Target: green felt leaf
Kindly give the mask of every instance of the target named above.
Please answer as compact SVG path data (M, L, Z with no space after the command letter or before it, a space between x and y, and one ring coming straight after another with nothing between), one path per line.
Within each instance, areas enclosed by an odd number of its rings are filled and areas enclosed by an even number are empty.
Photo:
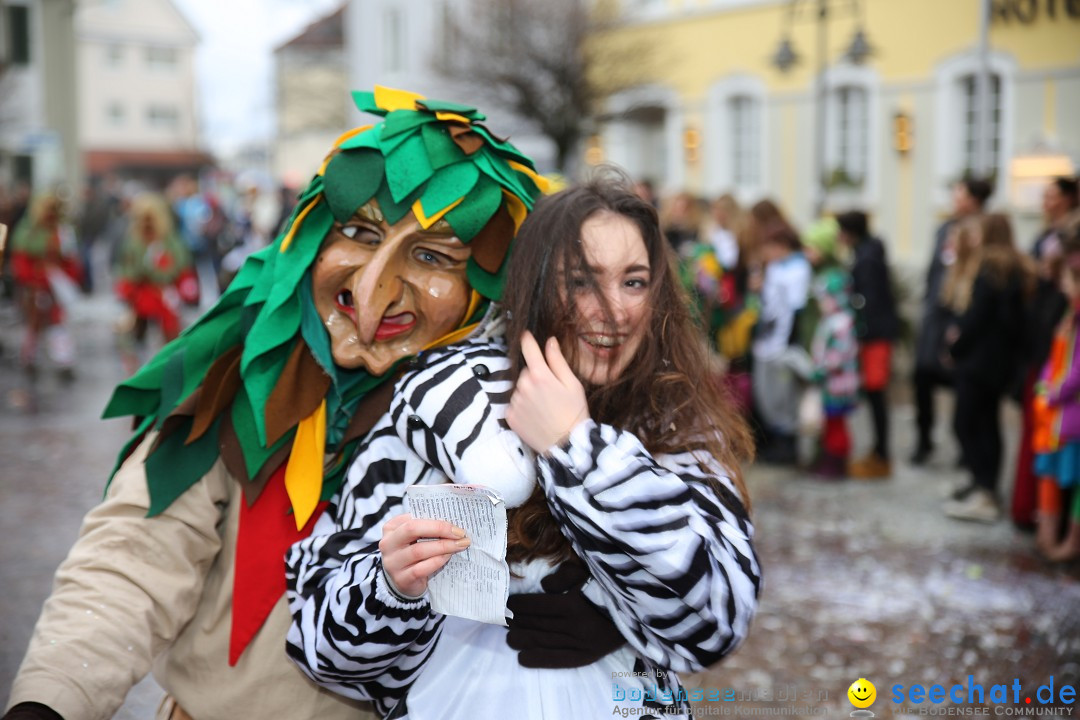
M475 161L478 167L492 179L523 200L528 208L532 205L525 187L521 183L519 174L514 171L496 158L492 157L488 150L484 149L478 153Z
M376 193L375 197L387 223L391 225L396 223L411 212L412 197L406 198L404 202L396 202L391 194L386 182L384 182Z
M442 124L427 124L422 127L421 134L426 147L429 161L435 171L467 158L463 150L454 142L450 135Z
M425 216L430 217L445 208L453 202L465 195L474 187L481 173L472 162L463 162L447 167L439 172L427 183L421 196L421 206Z
M379 136L376 128L371 128L351 137L340 144L339 149L343 151L355 149L373 149L377 150L380 146Z
M485 297L495 300L501 299L505 283L505 273L501 271L506 265L505 259L498 274L492 274L481 268L470 256L466 268L466 274L471 286L479 293Z
M468 117L475 122L485 120L486 116L474 107L446 101L424 99L416 102L433 113L438 112L450 112Z
M489 178L481 174L473 188L461 204L448 212L445 218L460 239L466 243L470 240L483 228L498 209L502 201L501 188Z
M366 91L353 91L351 94L354 104L360 111L365 112L383 117L387 116L387 111L378 107L375 101L374 92Z
M161 380L161 400L157 415L155 427L159 428L167 416L179 403L183 397L184 382L183 361L184 350L181 350L173 354L168 360L163 370Z
M132 435L122 448L119 454L116 462L108 478L103 495L107 493L109 487L113 479L120 468L134 450L136 445L144 439L143 435L148 431L153 424L155 417L151 415L143 418L136 428Z
M291 353L292 344L288 343L271 351L250 359L246 372L242 368L243 383L253 408L258 410L253 417L259 446L265 446L267 442L265 423L265 417L262 411L266 406L273 389Z
M392 196L396 202L401 202L432 177L433 169L428 159L423 139L419 134L414 134L386 157L386 169L387 183Z
M324 196L334 219L341 223L347 222L359 208L373 196L383 180L384 161L381 155L375 152L349 151L337 154L326 167Z
M380 140L384 143L389 139L397 135L414 131L423 125L432 121L432 117L428 114L409 110L402 110L390 114L383 123L380 133Z
M150 500L147 516L152 517L162 512L177 498L208 472L218 457L218 433L220 418L214 421L209 430L193 443L186 446L185 441L190 432L193 418L187 418L179 430L164 438L145 463Z

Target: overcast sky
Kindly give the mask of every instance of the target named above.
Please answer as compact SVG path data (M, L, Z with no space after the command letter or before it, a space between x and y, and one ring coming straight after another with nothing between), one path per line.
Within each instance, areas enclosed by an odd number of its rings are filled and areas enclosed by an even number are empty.
M173 0L196 29L201 38L196 57L203 134L208 145L217 152L229 153L244 143L269 138L274 126L273 107L273 48L301 32L312 21L329 13L342 4L342 0Z

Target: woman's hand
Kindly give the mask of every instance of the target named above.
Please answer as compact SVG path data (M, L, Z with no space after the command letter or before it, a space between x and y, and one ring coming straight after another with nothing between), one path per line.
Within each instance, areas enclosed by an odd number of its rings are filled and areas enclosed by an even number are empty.
M446 564L451 556L469 547L470 543L463 530L445 521L415 518L409 514L394 516L384 524L382 538L379 544L384 571L396 591L404 596L419 597L426 591L429 578Z
M521 347L526 365L519 377L507 411L506 419L511 429L531 448L538 453L545 452L565 437L579 423L590 418L583 386L567 363L555 338L549 338L543 353L532 334L526 330L522 338Z

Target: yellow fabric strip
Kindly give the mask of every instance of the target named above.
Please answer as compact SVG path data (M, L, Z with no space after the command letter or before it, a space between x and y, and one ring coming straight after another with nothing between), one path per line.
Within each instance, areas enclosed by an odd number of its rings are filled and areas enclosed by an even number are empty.
M293 510L297 530L301 530L315 511L322 491L326 428L326 403L325 398L312 415L304 419L298 424L285 475L285 485Z
M287 250L300 226L304 219L321 199L323 195L319 194L303 209L294 222L282 242L279 252L283 253Z
M387 111L404 110L416 110L416 101L425 99L424 95L397 89L376 85L374 89L374 98L377 106Z
M470 126L471 122L467 117L451 112L436 112L435 115L438 120L445 121L455 121Z
M506 190L503 190L507 209L511 216L515 224L515 235L524 221L528 211L520 199L515 195Z
M429 218L424 215L422 205L419 198L413 204L411 209L415 217L423 229L428 229L451 210L463 202L465 196L463 196L434 214Z
M543 194L547 194L551 192L552 185L549 179L537 173L529 167L515 161L508 160L508 165L515 170L529 177Z

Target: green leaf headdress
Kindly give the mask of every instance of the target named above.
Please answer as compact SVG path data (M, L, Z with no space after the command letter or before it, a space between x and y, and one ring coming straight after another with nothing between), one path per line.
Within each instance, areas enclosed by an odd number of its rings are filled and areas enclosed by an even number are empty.
M383 121L343 134L301 197L277 241L251 256L216 305L115 391L103 417L133 416L138 419L135 435L121 453L121 462L148 431L159 431L145 462L151 501L149 515L160 513L209 470L219 456L243 486L250 506L258 497L273 473L286 464L285 481L299 528L307 522L320 498L327 499L337 490L353 448L362 434L353 419L362 398L394 375L378 377L333 365L327 335L311 299L310 267L334 221L344 222L360 207L374 200L390 225L411 212L425 229L443 220L472 251L466 274L475 292L465 323L476 323L489 301L500 298L510 242L547 181L537 174L530 159L479 124L486 117L472 107L426 99L416 94L378 87L372 92L352 93L357 108L383 117ZM451 341L468 332L469 324L441 342ZM334 455L337 461L324 468L324 455Z

